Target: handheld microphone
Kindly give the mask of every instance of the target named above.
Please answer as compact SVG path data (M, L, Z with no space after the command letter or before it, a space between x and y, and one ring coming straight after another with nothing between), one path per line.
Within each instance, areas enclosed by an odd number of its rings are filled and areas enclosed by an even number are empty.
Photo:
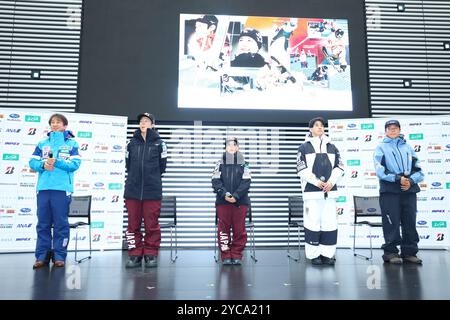
M321 176L320 179L320 181L325 182L326 182L326 180L324 176ZM328 196L328 194L326 191L325 193L325 198L329 197Z
M51 149L48 153L48 158L51 158L49 159L53 158L53 153Z

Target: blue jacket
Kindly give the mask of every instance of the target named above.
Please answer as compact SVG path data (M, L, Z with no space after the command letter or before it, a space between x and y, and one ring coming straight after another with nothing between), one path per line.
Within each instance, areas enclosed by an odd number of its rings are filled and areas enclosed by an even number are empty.
M63 132L48 132L48 138L42 141L37 145L29 162L30 168L39 173L37 187L37 191L44 190L59 190L73 193L74 173L79 167L81 162L80 156L78 151L79 147L77 143L72 138L75 136L69 131L65 131ZM44 168L44 164L48 158L51 150L53 154L53 157L57 159L53 171L46 171Z
M408 144L407 144L402 134L398 138L392 139L388 137L384 138L381 144L378 145L375 151L374 158L376 173L380 181L380 193L402 193L400 185L400 177L403 176L410 179L411 184L411 188L404 192L412 193L416 193L420 191L418 183L424 180L424 175L419 164L419 161L413 148Z

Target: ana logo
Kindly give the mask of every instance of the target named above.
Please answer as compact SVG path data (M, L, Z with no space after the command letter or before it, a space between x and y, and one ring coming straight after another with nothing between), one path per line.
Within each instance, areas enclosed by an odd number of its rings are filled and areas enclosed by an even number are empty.
M88 149L88 144L87 143L83 143L82 145L81 143L80 150L83 151L87 151Z
M425 240L426 240L430 238L430 235L420 235L420 239Z
M36 134L36 130L38 129L35 128L29 128L27 135L35 135Z
M361 124L361 129L364 130L369 130L374 129L374 124L372 123L368 123L364 124Z
M343 215L344 212L344 208L337 208L337 214L339 215Z
M356 141L360 138L358 137L349 137L348 136L347 141Z
M5 171L5 174L13 174L15 169L16 168L12 166L8 166Z
M444 198L444 196L440 196L442 197L431 197L431 200L442 201Z
M113 148L113 149L118 151L121 150L122 150L122 146L118 145L114 145Z
M409 134L409 139L412 140L423 140L424 137L422 133L418 133L416 134Z
M18 133L22 130L21 129L17 129L7 128L6 131L8 133Z
M447 222L445 221L432 221L432 227L435 228L446 228L447 226Z
M41 121L41 117L40 116L26 115L25 118L25 122L39 122Z
M364 140L365 142L369 142L372 141L372 135L365 135L365 139Z
M86 239L86 236L74 236L72 239L73 241L78 240L78 241L82 241Z
M119 160L112 159L110 162L113 163L122 163L124 160L123 159Z
M31 209L29 208L21 208L20 211L24 213L27 213L31 211Z
M418 222L417 220L417 224L422 226L427 224L427 222L423 220L419 220Z
M442 233L438 233L436 239L436 241L443 241L444 239L444 234Z
M3 154L3 155L2 159L6 161L18 161L19 159L19 154Z
M119 198L119 196L117 195L113 195L112 197L112 201L110 202L114 203L118 202Z
M32 223L28 223L30 224L17 224L16 228L30 228L32 225Z
M20 115L18 114L12 113L14 114L10 114L9 117L11 120L17 121L18 120L15 120L20 118Z
M358 176L358 171L352 171L351 176L351 178L357 178Z
M350 124L348 124L347 127L351 129L356 127L356 124L352 123Z
M421 150L421 145L414 145L414 151L416 152L420 152Z
M94 197L93 196L92 201L97 201L95 202L102 201L103 201L107 198L105 197Z

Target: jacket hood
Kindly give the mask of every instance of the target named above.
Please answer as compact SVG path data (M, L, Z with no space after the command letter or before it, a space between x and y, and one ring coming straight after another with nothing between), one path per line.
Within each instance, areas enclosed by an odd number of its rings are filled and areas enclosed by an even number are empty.
M406 143L406 139L405 139L403 134L400 134L400 136L396 138L393 139L386 136L386 138L385 136L382 142L385 143L397 143L398 140L400 144L402 144Z
M331 139L325 134L319 137L313 137L311 133L310 133L306 135L305 142L311 142L318 141L318 143L321 139L323 143L327 143L326 144L331 142Z
M160 136L157 130L153 128L152 129L148 128L150 129L147 129L146 138L147 141L155 141L160 139ZM136 129L138 130L135 130L133 137L137 139L143 140L140 129Z

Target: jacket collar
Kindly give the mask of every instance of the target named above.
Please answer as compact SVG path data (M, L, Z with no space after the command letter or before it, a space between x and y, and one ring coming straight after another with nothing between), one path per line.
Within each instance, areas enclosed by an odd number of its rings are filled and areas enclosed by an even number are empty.
M155 129L149 129L151 128L147 129L146 137L146 141L152 141L150 142L156 141L160 139L160 136L157 130ZM133 137L141 141L142 142L144 142L144 140L142 137L140 129L136 129L138 130L135 130Z

